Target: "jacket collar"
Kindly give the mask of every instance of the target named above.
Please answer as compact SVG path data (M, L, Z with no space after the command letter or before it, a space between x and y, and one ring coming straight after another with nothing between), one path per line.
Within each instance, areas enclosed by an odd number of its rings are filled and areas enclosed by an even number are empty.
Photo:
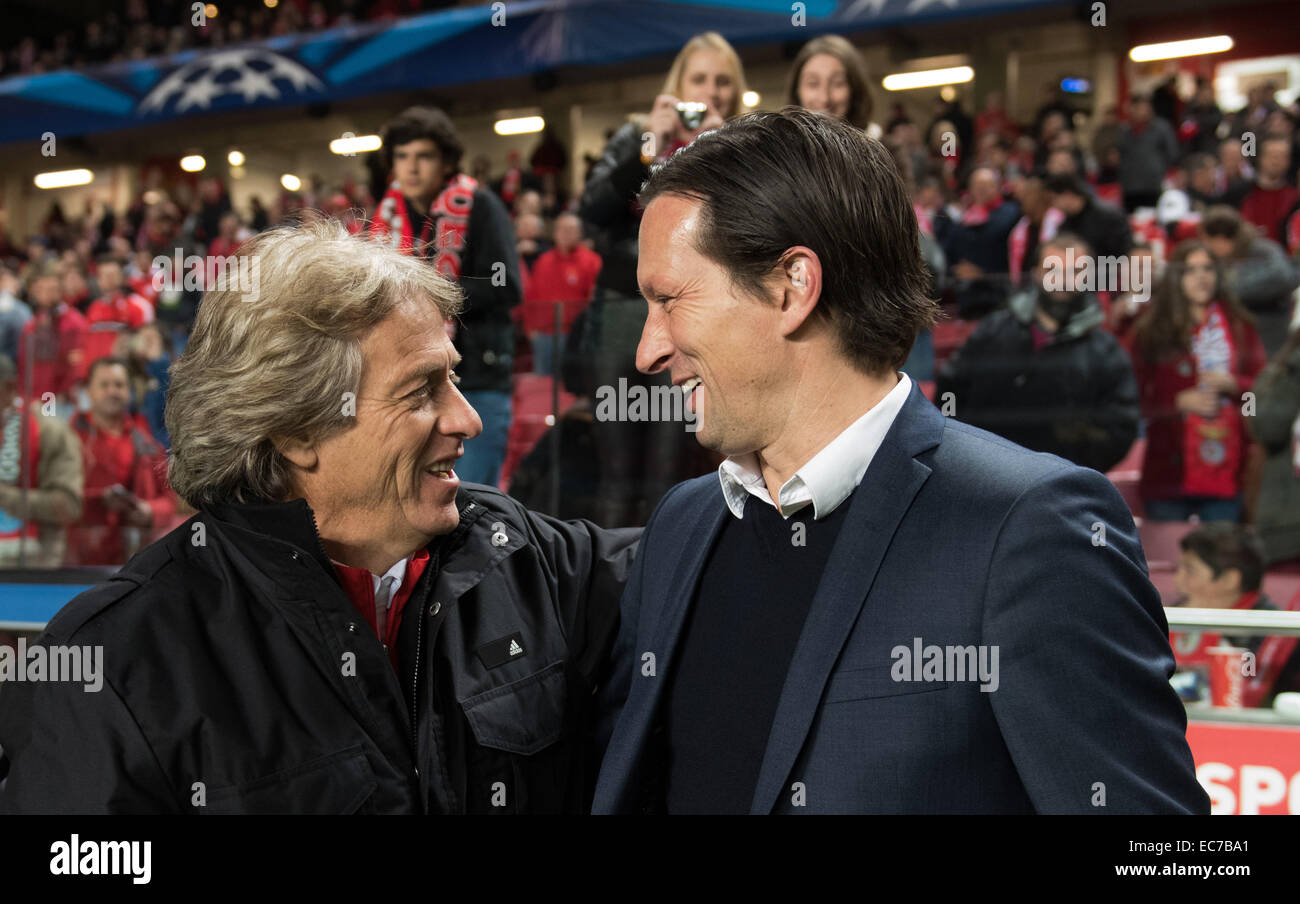
M331 561L325 550L318 531L314 512L304 499L296 499L284 502L232 503L215 504L204 508L203 513L223 523L266 538L288 544L312 559L337 582L337 577Z

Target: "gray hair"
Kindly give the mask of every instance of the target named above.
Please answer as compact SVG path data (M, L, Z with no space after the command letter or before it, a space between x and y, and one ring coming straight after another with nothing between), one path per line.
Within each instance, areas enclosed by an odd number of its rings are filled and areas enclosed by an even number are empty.
M351 235L338 221L313 217L309 221L263 232L241 246L237 255L250 258L256 283L250 296L240 291L239 280L222 281L205 292L186 352L173 366L164 415L171 442L167 474L174 490L195 508L218 503L284 500L290 491L291 466L274 445L278 439L317 442L355 425L355 418L341 416L348 394L359 392L363 366L361 342L400 302L428 302L447 320L460 313L463 297L458 286L438 274L429 262L403 254L367 237Z

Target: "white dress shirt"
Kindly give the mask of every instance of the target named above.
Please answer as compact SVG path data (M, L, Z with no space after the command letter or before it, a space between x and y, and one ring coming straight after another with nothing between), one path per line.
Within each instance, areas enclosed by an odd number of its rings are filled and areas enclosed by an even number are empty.
M378 635L382 641L387 631L387 616L392 604L402 585L405 575L409 558L402 558L382 575L369 572L376 608L376 622ZM381 594L381 586L385 591Z
M787 519L809 503L813 505L814 519L821 519L835 510L858 486L893 422L910 394L912 384L908 376L900 373L897 385L874 406L819 451L780 488L778 495L780 513ZM756 454L752 452L724 459L718 471L725 500L734 517L742 518L746 501L751 495L776 508L759 468Z

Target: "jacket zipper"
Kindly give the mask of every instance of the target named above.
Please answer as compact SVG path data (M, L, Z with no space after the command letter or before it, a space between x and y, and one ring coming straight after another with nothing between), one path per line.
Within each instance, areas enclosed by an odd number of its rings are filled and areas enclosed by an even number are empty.
M415 660L413 668L411 703L411 733L413 761L415 765L414 771L417 780L420 776L418 746L418 681L420 661L422 653L422 635L427 609L418 613L419 620L417 626L417 641L415 651Z
M333 561L323 546L323 541L320 534L319 529L314 510L309 506L307 506L312 518L313 530L317 542L317 546L325 561L329 562Z
M418 712L418 678L421 653L424 618L425 612L421 611L417 626L417 640L412 683L411 723L412 759L414 766L414 776L418 781L420 774L418 748L418 730L416 720ZM308 507L312 517L313 526L318 548L327 561L333 561L324 548L314 510ZM432 554L430 565L432 570L431 579L436 580L439 559L437 549Z
M415 767L414 771L417 780L420 776L420 763L418 747L418 704L419 670L422 657L422 648L423 628L428 612L428 606L423 604L418 614L416 647L412 673L411 706L411 726L412 754ZM432 551L429 566L430 590L433 590L436 584L440 562L440 551L436 548Z

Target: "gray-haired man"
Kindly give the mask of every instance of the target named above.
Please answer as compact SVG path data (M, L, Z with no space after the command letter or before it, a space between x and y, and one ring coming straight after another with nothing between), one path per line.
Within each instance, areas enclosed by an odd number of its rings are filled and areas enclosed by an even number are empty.
M587 743L588 710L617 622L617 603L638 534L536 516L490 487L459 484L453 466L481 422L455 386L458 357L443 326L459 309L459 291L423 263L324 221L261 234L240 252L259 256L257 301L247 301L232 289L207 292L186 354L175 367L168 398L171 484L199 513L134 559L107 584L78 597L49 623L44 644L103 648L104 687L96 694L70 683L17 684L0 697L0 777L8 771L0 812L576 812L585 809L596 763Z

